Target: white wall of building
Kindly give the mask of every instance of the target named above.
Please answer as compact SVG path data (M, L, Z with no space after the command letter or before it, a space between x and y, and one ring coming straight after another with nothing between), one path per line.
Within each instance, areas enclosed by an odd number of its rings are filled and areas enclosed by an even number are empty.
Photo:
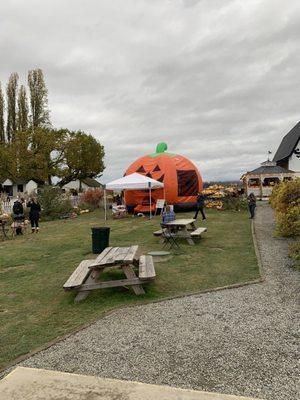
M19 193L18 188L19 187L15 184L13 184L13 197L17 197Z
M80 182L79 180L76 180L72 181L63 186L63 190L64 189L67 191L71 190L71 189L79 191L80 186ZM81 187L82 191L84 191L90 189L90 187L84 183L82 181Z
M33 192L36 192L38 187L37 183L33 180L28 181L27 184L25 181L24 183L19 185L15 183L13 183L10 179L6 179L2 184L3 188L5 186L11 187L12 191L11 195L15 198L16 197L25 193L23 192L27 192L29 194Z
M299 175L300 177L300 157L298 158L294 152L293 152L289 159L289 169L296 172L298 177ZM300 150L300 140L299 139L297 146L294 148Z
M32 180L30 180L30 182L29 180L25 186L25 191L29 194L33 192L35 192L36 194L38 186L36 182Z
M9 186L13 185L13 183L10 179L6 179L2 184L4 186Z
M80 184L79 180L75 180L73 181L72 181L68 183L63 186L63 189L68 190L72 190L70 189L77 190L78 192Z

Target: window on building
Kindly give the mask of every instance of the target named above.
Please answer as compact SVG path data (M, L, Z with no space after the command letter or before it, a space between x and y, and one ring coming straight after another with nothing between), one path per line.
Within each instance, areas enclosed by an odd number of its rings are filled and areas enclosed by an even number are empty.
M18 184L17 187L17 191L19 192L23 192L23 184Z
M272 177L268 178L265 178L263 181L263 186L273 186L280 183L280 179L277 177Z
M256 187L260 187L260 179L258 178L252 178L248 180L248 187L252 187L252 188Z

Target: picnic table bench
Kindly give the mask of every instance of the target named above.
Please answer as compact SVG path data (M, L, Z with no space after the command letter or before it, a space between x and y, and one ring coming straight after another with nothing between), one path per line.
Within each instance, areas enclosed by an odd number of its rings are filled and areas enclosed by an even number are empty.
M195 224L196 220L194 219L178 219L173 221L165 223L164 228L153 232L154 236L165 236L165 233L169 233L173 236L177 238L185 238L190 245L194 245L195 243L193 239L197 238L201 238L202 233L207 231L207 227L201 227L197 228ZM170 232L166 232L166 230L169 231Z
M154 279L156 275L152 256L148 255L143 255L139 256L139 251L138 246L131 246L129 247L108 247L95 259L83 260L68 279L63 286L64 290L75 290L79 291L74 301L79 301L84 299L88 296L89 292L96 289L116 287L131 287L136 295L145 294L142 284L146 282ZM105 281L99 279L104 270L121 268L126 278L124 279ZM134 269L138 269L138 276L137 276Z
M190 232L192 238L193 237L201 237L201 234L207 231L207 228L205 227L200 227L195 230Z

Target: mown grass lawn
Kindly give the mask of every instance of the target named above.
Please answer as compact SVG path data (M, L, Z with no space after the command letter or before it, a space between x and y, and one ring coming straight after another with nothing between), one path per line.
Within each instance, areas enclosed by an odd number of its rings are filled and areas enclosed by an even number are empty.
M75 292L63 292L62 286L81 260L95 257L91 252L91 226L111 226L110 246L126 246L137 243L144 253L153 250L159 250L163 247L151 233L159 228L159 216L152 220L131 218L104 222L103 215L100 211L85 215L73 220L62 220L43 223L40 234L36 235L27 234L22 237L0 243L0 368L17 357L28 352L57 337L70 332L81 325L95 319L105 311L131 304L150 301L255 279L259 277L259 273L252 240L250 222L246 212L221 212L209 210L206 225L209 229L197 246L189 246L186 242L181 242L181 251L172 251L171 259L156 264L157 279L152 283L145 284L146 294L142 296L135 296L132 292L122 288L105 289L94 291L82 303L74 303ZM178 217L192 217L192 214L185 213ZM199 219L198 226L204 226Z

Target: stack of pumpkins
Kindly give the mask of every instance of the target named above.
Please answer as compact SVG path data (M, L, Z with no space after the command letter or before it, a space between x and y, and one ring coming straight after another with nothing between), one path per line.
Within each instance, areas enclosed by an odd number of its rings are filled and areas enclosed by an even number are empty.
M220 210L224 209L224 204L222 200L226 197L237 197L239 196L238 189L237 185L231 185L227 187L220 185L214 184L205 189L204 189L202 193L207 197L206 203L206 207L209 208L214 208Z

